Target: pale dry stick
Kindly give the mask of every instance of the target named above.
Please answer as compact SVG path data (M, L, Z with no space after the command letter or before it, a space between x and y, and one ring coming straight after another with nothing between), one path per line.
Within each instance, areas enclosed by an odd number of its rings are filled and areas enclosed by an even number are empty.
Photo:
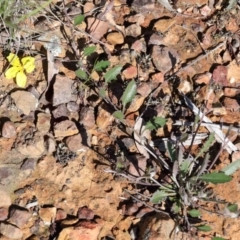
M182 26L177 24L177 26L178 26L186 30L186 31L190 31L191 33L194 37L198 43L203 52L206 54L206 50L201 46L201 43L198 38L191 29L187 28L188 27Z
M215 158L211 164L208 169L209 172L218 159L223 150L227 145L230 141L231 143L231 139L227 138L229 139L225 139L225 140L221 147L220 151L218 153L215 157ZM235 139L236 136L238 136L238 133L235 133L235 135L233 135L232 139Z
M217 128L221 129L221 128L227 130L229 129L229 126L225 125L223 125L220 127L219 124L213 123L201 123L201 126L205 126L203 127L209 126L213 126ZM193 126L194 123L192 122L182 122L179 120L178 120L174 123L173 124L173 125L178 126ZM240 129L236 127L232 127L231 130L232 131L239 132Z
M225 44L226 44L226 40L222 42L217 44L213 49L209 50L206 50L208 51L204 54L199 55L196 59L193 60L188 63L183 67L182 67L175 72L173 74L175 75L181 72L187 68L193 65L198 62L202 59L206 57L213 52L220 48Z
M74 29L76 32L79 32L83 34L84 35L85 35L90 38L94 41L98 42L100 44L105 46L105 43L97 39L90 34L83 30L79 29L78 30L75 26ZM64 26L65 22L64 24L51 10L51 14L59 20L57 21L60 21ZM67 14L66 16L70 21L70 23L71 23L71 20L68 16ZM72 26L72 24L71 24L70 25L70 27L67 23L66 25L71 28Z
M141 202L142 203L146 206L153 210L153 211L157 212L162 213L167 216L169 216L169 213L165 212L167 211L157 209L153 207L145 202L132 195L132 193L126 189L124 191L128 193L131 197L137 201Z
M109 169L105 169L104 172L109 173L116 174L114 175L121 176L127 179L133 183L142 185L147 186L159 186L159 184L150 183L139 181L142 179L138 180L139 179L132 176L128 176L127 174L123 173L119 173L114 170Z
M203 115L204 115L200 110L200 109L196 107L194 103L186 96L182 93L180 93L184 99L186 105L192 110L195 115L199 115L199 117L201 117L203 116L203 121L205 122L212 123L212 122L208 117L204 116ZM215 138L218 142L222 144L225 142L226 142L226 136L225 135L222 131L217 128L214 128L214 126L206 126L206 127L209 131L214 133L215 134ZM227 142L228 143L224 144L227 150L230 154L233 152L237 151L237 147L230 141L227 141Z
M95 22L95 21L93 22L90 28L89 28L91 32L94 31L95 31L99 24L107 13L112 10L112 9L114 5L114 0L110 0L108 4L105 5L103 9L101 14L99 14L98 22L96 26L92 31L91 28Z

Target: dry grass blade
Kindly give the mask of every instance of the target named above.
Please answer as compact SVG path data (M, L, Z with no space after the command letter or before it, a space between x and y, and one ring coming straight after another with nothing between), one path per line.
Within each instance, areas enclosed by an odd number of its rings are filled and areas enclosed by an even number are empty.
M225 144L225 147L227 151L231 154L233 152L237 151L237 147L231 142L219 128L215 126L214 126L209 125L205 127L212 133L215 133L215 137L217 141L223 145ZM203 114L200 110L200 109L195 106L189 98L187 98L183 93L182 95L183 97L187 106L193 111L195 115L199 115L200 118L204 117L203 118L203 122L212 123L212 121L208 118L205 116L203 116Z

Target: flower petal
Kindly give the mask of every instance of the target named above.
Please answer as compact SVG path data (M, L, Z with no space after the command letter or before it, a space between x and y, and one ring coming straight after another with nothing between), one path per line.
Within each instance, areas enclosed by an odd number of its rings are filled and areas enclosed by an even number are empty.
M23 65L23 67L26 71L27 73L31 73L35 68L35 58L31 57L24 57L21 61Z
M12 53L10 53L7 58L10 63L12 66L17 66L15 67L21 66L20 60L19 60L18 56Z
M15 78L17 74L21 69L20 67L12 66L14 67L10 67L5 73L6 78L9 79Z
M24 88L26 85L27 81L27 77L23 71L21 71L17 73L16 78L16 82L19 87Z

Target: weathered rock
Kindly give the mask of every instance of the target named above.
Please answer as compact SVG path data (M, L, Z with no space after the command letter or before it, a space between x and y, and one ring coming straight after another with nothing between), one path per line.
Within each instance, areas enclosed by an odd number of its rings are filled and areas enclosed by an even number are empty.
M98 239L99 234L102 227L102 224L100 223L95 223L87 221L83 221L85 222L80 222L74 230L70 235L69 234L71 240L72 239L93 240Z
M57 106L52 112L53 115L55 119L64 117L68 117L69 113L67 108L66 105L67 104L61 104Z
M167 47L159 46L153 46L152 50L152 54L151 54L153 62L157 69L163 73L164 74L170 70L174 68L174 67L179 61L179 57L176 51Z
M0 197L1 195L0 207L10 206L12 203L10 196L4 189L0 189Z
M11 97L14 101L16 105L16 107L26 115L29 115L31 111L35 111L38 106L38 101L35 96L31 93L26 91L20 90L11 93Z
M90 129L94 127L95 125L95 118L93 109L89 108L83 108L80 113L80 123L83 124L86 129Z
M172 18L167 18L169 19L161 19L157 21L154 25L154 27L153 27L155 31L161 32L163 33L169 29L169 28L175 24L176 20Z
M33 235L32 235L27 239L30 240L39 240L39 236L38 238L35 234Z
M76 134L78 135L75 135L67 137L65 141L67 146L70 151L76 152L81 150L82 148L83 150L82 139L82 138L80 134Z
M53 85L53 95L52 102L53 106L56 106L63 103L67 103L71 101L75 101L76 99L76 95L73 95L72 92L72 86L74 82L74 81L64 76L58 75L57 74L56 79Z
M75 102L70 102L68 103L67 104L67 108L69 112L78 112L79 110L79 104L78 104Z
M55 220L56 221L62 220L66 218L67 216L67 214L65 210L61 209L57 209Z
M0 210L0 221L3 221L7 219L8 217L8 207L1 207Z
M204 73L198 74L194 76L193 81L197 83L197 84L201 84L203 83L207 85L207 83L208 85L212 76L212 74L208 72L206 72Z
M27 169L33 170L34 169L36 164L36 160L32 158L29 158L25 160L21 166L21 170L29 170Z
M21 154L26 156L30 158L37 158L41 156L42 156L45 151L45 147L43 135L42 137L39 133L35 134L32 140L31 141L23 142L25 143L20 142L16 147L17 151L21 153Z
M94 212L90 209L88 207L84 206L85 207L80 207L78 210L77 215L79 219L83 219L92 220L94 217Z
M114 120L114 117L113 116L110 112L110 110L108 106L104 105L103 107L100 107L98 115L96 121L97 126L102 130L105 130L108 126L109 128Z
M138 54L140 54L142 52L146 53L146 43L144 39L145 38L141 38L143 39L137 40L132 44L131 49L133 50Z
M15 206L11 206L9 214L9 222L19 227L20 228L25 225L30 218L32 214L26 209L22 208L20 208L14 205Z
M76 217L76 218L67 219L62 221L61 223L61 227L65 227L74 225L75 224L80 220Z
M1 222L3 223L0 223L0 232L2 235L11 239L21 239L23 235L23 232L18 228L17 227L10 224L5 223Z
M41 208L39 211L39 215L40 217L43 221L45 225L50 225L53 220L55 219L56 215L56 207L49 207L45 208Z
M111 44L113 45L122 44L124 43L124 39L123 35L119 32L110 32L107 36L107 41Z
M2 131L2 136L5 138L11 138L16 136L16 128L13 122L9 121L7 121L3 124Z
M56 151L56 143L55 139L49 137L49 138L46 139L47 149L48 154L51 154Z
M125 79L132 79L136 77L137 77L137 72L138 74L137 67L135 66L130 66L126 68L122 73L122 75L123 75Z
M126 31L126 35L129 36L137 37L141 35L141 30L142 30L140 25L136 24L133 24L129 26L124 30Z
M235 111L239 111L240 107L239 104L236 99L234 99L226 97L225 99L224 97L224 105L227 110Z
M68 228L64 228L60 233L57 239L58 240L64 240L68 239L69 234L73 231L74 228L72 227L66 227Z
M77 134L79 131L75 123L69 120L65 120L61 122L56 124L54 127L54 133L55 137L62 137L71 136Z
M77 227L73 228L73 227L64 228L60 233L58 240L62 240L66 239L77 240L81 239L82 240L94 240L98 239L99 234L102 227L102 224L98 223L92 223L88 221L84 221L84 222L79 223Z
M96 39L100 40L107 32L110 27L111 27L109 22L98 20L96 22L96 18L92 17L88 17L87 20L87 24L88 28L87 29L90 33L91 31L91 36ZM93 42L96 42L94 39L93 40Z
M178 90L183 93L186 94L191 91L192 91L192 85L189 81L185 80L181 81L181 82L179 86L178 85Z
M140 229L139 236L144 236L147 232L150 233L151 233L151 239L155 239L162 240L170 239L170 236L174 227L174 221L165 216L158 213L150 216L147 216L143 219L145 220L141 222L141 227L138 229ZM176 237L176 239L182 239L183 237L182 233L179 233ZM144 238L140 238L141 240Z
M5 167L0 167L0 184L5 185L10 184L8 183L12 182L12 179L16 173L12 167L7 167L7 166Z
M51 125L50 124L51 119L51 115L47 113L38 113L37 116L37 128L40 132L44 134L48 133Z
M140 84L137 89L137 94L138 92L141 96L146 97L150 94L151 90L152 90L150 84L144 82Z

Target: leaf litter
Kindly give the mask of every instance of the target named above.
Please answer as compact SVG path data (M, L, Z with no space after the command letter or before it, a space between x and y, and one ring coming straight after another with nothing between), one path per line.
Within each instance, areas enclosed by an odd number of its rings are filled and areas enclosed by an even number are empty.
M22 208L19 215L9 217L8 222L0 222L0 234L10 238L35 239L35 237L50 239L82 239L87 228L89 239L146 239L146 235L168 240L174 227L174 221L165 217L159 218L167 206L162 205L158 210L152 203L161 200L148 201L155 196L146 188L133 192L133 185L146 183L146 176L162 176L169 180L159 165L168 166L164 159L155 155L155 151L166 151L168 140L175 141L169 130L189 132L186 126L194 126L195 115L199 115L203 122L195 138L188 134L184 140L175 139L176 143L180 140L186 149L193 142L193 152L199 153L198 149L207 142L208 131L215 133L215 139L226 148L219 157L220 161L215 168L223 171L222 175L227 179L239 169L239 161L236 157L239 149L236 139L240 117L238 97L239 91L239 12L238 5L232 1L226 6L216 1L189 1L189 5L180 0L174 1L174 5L168 1L144 1L134 0L131 5L122 1L106 1L102 6L92 2L82 3L70 0L67 4L62 1L51 1L51 5L44 14L39 13L33 18L23 19L24 29L17 30L20 41L12 38L10 46L7 50L22 58L30 55L36 60L36 70L27 76L26 86L20 90L14 79L9 80L2 73L0 86L1 136L0 182L2 194L7 211L16 205ZM234 230L235 224L221 216L215 218L201 210L202 219L215 223L214 228L206 225L198 225L199 230L210 231L209 236L239 238L239 233ZM214 186L213 190L229 202L237 202L239 195L236 186L238 178L235 173L231 182ZM6 63L0 66L3 73L7 68L6 40L1 46L1 57ZM206 173L200 177L210 182L218 181L218 173L214 178ZM191 234L179 233L175 239L192 239ZM36 162L29 168L20 168L27 160ZM161 221L161 226L156 233L153 225ZM24 217L27 211L33 215L26 221ZM170 126L166 127L166 119L171 119ZM6 35L6 31L1 30L1 39ZM147 183L154 186L154 177ZM174 165L175 173L182 167ZM165 191L161 191L161 198L165 198ZM12 237L6 231L11 227ZM112 176L107 172L115 172L116 176ZM224 226L232 226L223 232ZM195 234L202 238L201 232ZM192 210L191 214L200 215ZM154 210L155 214L147 215ZM208 112L203 111L205 105ZM227 129L233 123L233 128ZM115 171L109 169L115 167Z

